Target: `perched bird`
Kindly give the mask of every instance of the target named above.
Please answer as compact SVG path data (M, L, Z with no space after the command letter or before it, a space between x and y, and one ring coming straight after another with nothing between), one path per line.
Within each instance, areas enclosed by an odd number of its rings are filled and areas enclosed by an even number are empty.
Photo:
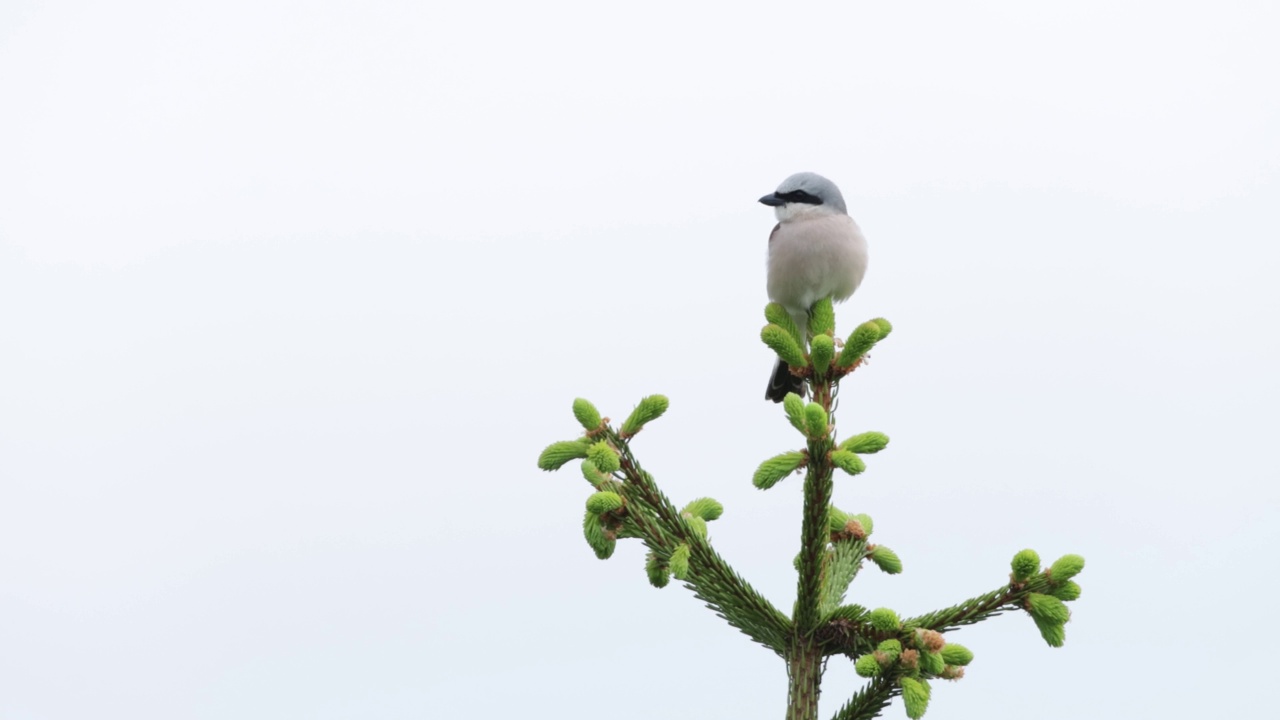
M844 200L837 186L827 178L812 172L801 172L786 178L773 193L760 198L759 202L774 208L778 223L771 232L768 247L767 288L769 299L787 308L803 335L807 333L808 310L813 303L827 296L838 302L848 299L859 286L864 276L868 260L866 242L858 226L848 214ZM790 391L804 395L804 380L790 373L786 364L778 360L766 391L766 399L780 403Z

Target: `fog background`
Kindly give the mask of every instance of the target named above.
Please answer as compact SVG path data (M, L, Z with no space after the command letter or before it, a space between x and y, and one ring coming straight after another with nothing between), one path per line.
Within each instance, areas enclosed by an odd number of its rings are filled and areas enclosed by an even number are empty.
M784 610L794 601L800 494L795 478L764 494L749 484L756 463L799 442L778 408L761 400L772 358L759 339L770 211L754 202L792 171L815 170L835 179L871 244L867 282L837 313L841 329L884 315L897 330L843 387L840 428L884 431L894 440L861 477L837 481L836 504L876 518L876 538L905 559L903 576L864 571L849 600L915 615L998 587L1019 548L1088 558L1064 649L1048 649L1025 614L1001 617L953 635L978 656L961 683L935 683L930 718L1227 717L1257 714L1280 544L1276 434L1280 163L1280 11L1274 2L652 3L8 2L0 8L0 719L99 718L780 717L786 695L783 663L711 615L683 587L650 588L637 541L600 563L580 537L586 486L575 469L544 475L534 465L544 445L576 435L569 403L581 395L620 420L645 393L667 393L672 409L633 444L676 503L711 494L728 508L710 538L734 567ZM848 662L832 659L821 699L825 718L860 684Z

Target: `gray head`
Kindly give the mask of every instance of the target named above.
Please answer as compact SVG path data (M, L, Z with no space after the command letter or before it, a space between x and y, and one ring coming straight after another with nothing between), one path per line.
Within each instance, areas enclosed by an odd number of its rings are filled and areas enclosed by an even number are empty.
M799 172L785 179L773 194L762 197L759 201L766 205L777 207L792 203L800 203L810 205L824 205L839 211L843 214L847 214L847 208L838 187L831 180L812 172Z

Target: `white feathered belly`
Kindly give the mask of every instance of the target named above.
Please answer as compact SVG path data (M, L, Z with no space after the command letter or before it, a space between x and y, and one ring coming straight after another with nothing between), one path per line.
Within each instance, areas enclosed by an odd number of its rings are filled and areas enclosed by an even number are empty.
M768 255L767 288L770 300L783 304L792 314L803 314L817 300L829 295L842 302L854 293L865 275L868 260L866 242L856 223L848 215L827 215L819 217L799 219L781 224L771 238Z

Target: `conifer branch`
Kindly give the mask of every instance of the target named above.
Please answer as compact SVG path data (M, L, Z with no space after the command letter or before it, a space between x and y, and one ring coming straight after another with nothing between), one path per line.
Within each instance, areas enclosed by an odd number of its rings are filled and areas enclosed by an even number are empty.
M759 643L781 654L791 630L790 620L733 570L700 534L691 531L688 524L667 497L658 489L651 476L640 467L627 442L610 429L604 433L616 446L621 456L621 470L626 480L625 486L652 512L652 521L644 524L647 543L653 551L670 553L678 543L687 543L690 549L689 574L685 584L718 615Z
M875 679L855 694L836 714L832 716L832 720L869 720L878 716L890 703L895 695L900 694L900 687L888 677L881 676Z
M988 618L999 615L1016 605L1027 592L1026 590L1019 591L1007 585L991 592L964 601L954 606L905 620L904 625L943 632L979 622Z
M856 576L867 554L865 541L861 540L836 541L830 554L824 580L819 612L824 617L842 603L849 587Z

